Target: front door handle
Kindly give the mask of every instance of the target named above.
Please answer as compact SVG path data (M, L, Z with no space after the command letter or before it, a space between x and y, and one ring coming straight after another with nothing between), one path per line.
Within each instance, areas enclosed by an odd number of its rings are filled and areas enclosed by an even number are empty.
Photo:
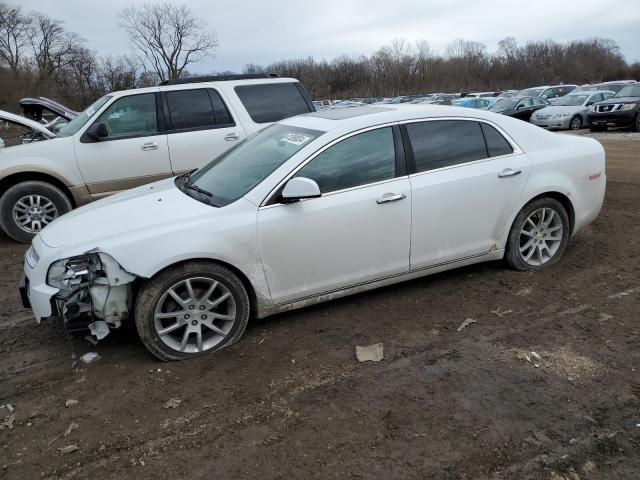
M155 142L150 142L143 144L141 148L145 151L156 150L158 149L158 144Z
M407 195L403 194L386 193L381 197L376 200L377 205L378 204L382 204L401 200L407 197L405 196Z
M510 168L505 168L505 169L501 171L498 175L499 178L504 178L509 177L516 176L523 172L520 171L522 170L518 170Z
M239 139L239 136L235 133L230 133L226 135L225 135L224 139L227 141L234 141Z

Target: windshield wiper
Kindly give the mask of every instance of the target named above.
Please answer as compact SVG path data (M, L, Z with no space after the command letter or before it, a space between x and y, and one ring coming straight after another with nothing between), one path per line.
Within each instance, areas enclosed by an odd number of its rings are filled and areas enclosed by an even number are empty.
M196 168L189 170L182 173L176 176L176 179L180 179L185 178L187 179L198 169Z
M213 194L210 192L201 188L196 185L185 183L184 188L192 190L209 197L213 197Z

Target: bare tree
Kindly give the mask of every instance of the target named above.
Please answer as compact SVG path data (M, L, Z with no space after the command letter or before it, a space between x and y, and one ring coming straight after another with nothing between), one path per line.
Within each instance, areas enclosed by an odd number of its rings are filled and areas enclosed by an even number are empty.
M12 7L3 2L0 5L0 59L6 63L15 77L23 57L24 50L28 43L30 26L31 22L29 17L23 15L20 7Z
M83 48L84 41L80 36L65 29L62 21L53 19L42 13L34 13L29 33L29 41L32 48L34 60L41 76L49 76L57 74L59 70L68 65L73 59L78 49Z
M179 6L168 3L160 4L145 4L140 7L132 6L120 12L121 26L127 33L139 56L144 65L156 74L161 80L178 78L184 73L187 66L207 56L213 56L215 49L218 45L216 32L206 30L206 23L195 16L191 10L184 4Z

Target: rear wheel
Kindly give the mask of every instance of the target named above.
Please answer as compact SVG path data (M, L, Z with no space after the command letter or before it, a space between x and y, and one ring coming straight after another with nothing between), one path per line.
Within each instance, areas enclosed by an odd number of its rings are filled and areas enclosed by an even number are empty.
M0 226L10 237L19 242L29 243L36 234L58 217L72 210L72 204L63 191L57 187L49 183L41 181L25 181L17 184L9 188L0 199Z
M640 132L640 113L636 115L634 122L632 126L632 130L636 132Z
M559 260L566 248L570 232L570 222L566 210L561 203L552 198L545 197L533 201L526 205L517 215L510 232L507 244L506 260L512 268L523 271L536 270L551 265Z
M571 130L578 130L582 128L582 119L580 115L575 115L571 120L569 126Z
M137 330L142 341L151 353L163 361L180 360L194 357L219 350L236 342L244 332L250 315L250 306L248 294L241 280L230 270L220 265L206 262L189 262L169 269L159 274L141 288L135 305L135 319Z

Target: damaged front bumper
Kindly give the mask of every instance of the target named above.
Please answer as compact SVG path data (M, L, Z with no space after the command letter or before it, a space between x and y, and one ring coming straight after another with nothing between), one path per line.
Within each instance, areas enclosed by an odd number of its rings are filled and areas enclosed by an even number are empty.
M31 255L27 255L24 266L25 274L19 288L22 301L26 308L31 308L38 322L49 317L60 317L66 322L84 321L87 326L98 321L105 322L107 327L116 328L131 316L133 304L133 285L137 277L123 269L115 259L106 253L96 249L69 258L52 260L59 257L60 249L50 249L37 236L33 243ZM39 260L34 261L34 252ZM39 258L40 251L46 253Z

